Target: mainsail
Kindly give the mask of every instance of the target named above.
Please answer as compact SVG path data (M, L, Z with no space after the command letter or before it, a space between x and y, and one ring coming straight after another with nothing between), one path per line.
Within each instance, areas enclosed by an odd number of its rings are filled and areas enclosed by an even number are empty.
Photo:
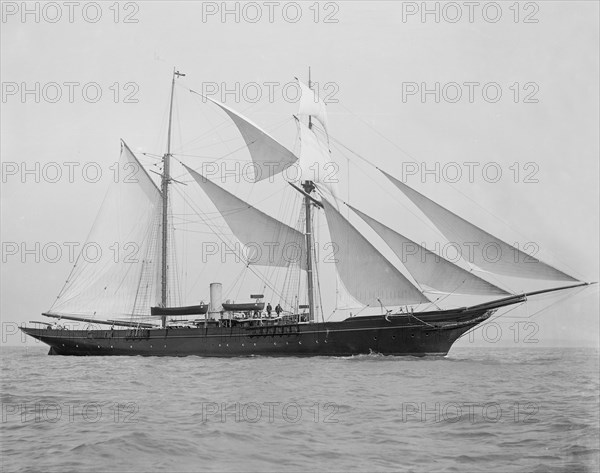
M460 246L463 258L478 267L486 271L502 275L526 278L550 280L571 281L578 281L575 278L521 251L462 218L421 194L382 170L381 172L414 203L435 225L449 241Z
M92 229L62 290L49 312L53 314L75 314L82 316L104 318L128 318L134 315L149 315L150 305L157 305L160 300L160 284L159 280L160 258L159 237L161 204L161 193L127 145L122 141L118 176L110 185Z
M363 213L354 207L346 204L378 234L395 253L413 277L419 284L428 286L438 291L457 294L480 295L508 295L509 293L486 281L445 259Z
M347 291L360 302L366 305L376 305L380 303L391 306L400 305L426 303L430 301L401 273L352 225L326 199L322 199L334 249L334 256L337 271Z
M306 263L305 259L306 251L305 237L302 233L270 216L235 196L192 169L184 165L190 174L211 200L233 233L247 248L248 252L245 256L248 263L257 265L286 267L293 263L300 263L302 268L305 269Z
M237 127L241 134L245 142L254 164L254 182L258 182L262 180L267 179L282 172L297 161L297 157L260 127L247 118L220 102L208 97L202 96L217 105L230 117Z

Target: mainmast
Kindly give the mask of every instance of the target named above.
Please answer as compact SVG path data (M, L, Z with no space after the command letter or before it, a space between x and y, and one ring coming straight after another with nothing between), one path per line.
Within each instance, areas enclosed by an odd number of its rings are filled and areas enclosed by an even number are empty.
M168 285L167 282L168 256L168 186L171 180L170 175L171 142L172 128L172 118L174 91L176 78L185 75L174 69L172 81L170 100L168 129L167 142L167 149L163 159L163 172L161 178L162 212L162 247L161 270L161 306L166 308L167 302ZM162 316L162 326L166 327L166 316Z
M310 194L315 189L313 181L306 180L302 185L306 194L304 196L304 200L306 220L306 240L307 262L307 284L308 294L309 316L309 320L312 321L314 316L314 298L313 279L312 256L312 236L311 213L311 206L312 204Z
M314 302L314 298L312 258L312 221L311 206L312 204L310 195L315 188L314 183L307 179L302 185L306 194L305 194L304 199L306 223L306 240L307 262L307 284L308 294L309 316L309 321L313 321L315 313ZM308 125L309 129L312 129L312 123L311 114L308 117ZM308 87L312 88L311 76L309 67Z

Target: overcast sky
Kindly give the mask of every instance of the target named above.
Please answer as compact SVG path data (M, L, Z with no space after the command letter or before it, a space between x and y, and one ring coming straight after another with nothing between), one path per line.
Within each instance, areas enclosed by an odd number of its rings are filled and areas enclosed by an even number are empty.
M4 342L19 343L10 324L39 320L59 292L72 264L66 256L54 263L21 254L21 244L84 242L111 177L110 167L118 158L121 137L136 152L164 153L169 87L174 65L186 74L177 89L174 147L178 153L199 153L190 142L207 131L201 127L224 120L185 89L210 91L275 134L287 147L294 147L291 115L297 108L282 87L296 76L306 79L309 65L328 101L329 134L368 159L449 208L508 241L535 242L540 251L537 256L585 281L597 281L599 272L598 228L599 32L597 2L527 2L515 7L512 1L470 10L465 4L427 3L433 13L422 16L421 2L278 2L270 7L265 2L228 4L232 13L223 16L221 2L157 2L122 2L118 8L102 2L99 9L84 2L72 11L61 1L51 7L30 3L31 13L23 15L21 2L4 2L1 23L2 132L2 239L3 245L1 308ZM598 344L598 289L591 287L535 316L540 343ZM393 208L359 159L351 168L352 202L377 219ZM515 313L519 321L563 296L534 301ZM97 163L104 175L96 184L81 172L85 163ZM444 173L459 168L464 175L453 183L444 182ZM434 174L422 175L423 163L438 172L442 182L434 182ZM54 170L47 163L58 163L64 175L53 183ZM72 183L65 162L78 162ZM17 255L5 253L6 243L20 246ZM223 86L235 91L238 82L240 92L221 97ZM411 162L419 164L417 174L405 175ZM504 320L505 343L514 335ZM464 163L475 163L472 180ZM424 87L434 91L439 82L439 93L422 94ZM266 83L274 83L272 101ZM23 175L23 162L34 172ZM186 162L199 169L200 160ZM263 95L253 104L257 89ZM410 222L410 214L397 216Z

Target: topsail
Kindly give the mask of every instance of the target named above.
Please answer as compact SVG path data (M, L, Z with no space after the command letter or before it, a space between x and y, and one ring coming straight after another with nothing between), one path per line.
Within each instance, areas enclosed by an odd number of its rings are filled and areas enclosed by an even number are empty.
M313 130L303 123L298 120L297 122L300 133L300 160L299 158L300 169L299 169L301 180L309 180L316 183L323 183L328 187L335 182L334 180L337 176L335 164L331 160L330 153L323 143L320 142Z
M298 114L302 116L310 116L318 120L327 132L327 112L325 103L315 95L314 91L306 85L297 79L297 80L301 90L301 95Z

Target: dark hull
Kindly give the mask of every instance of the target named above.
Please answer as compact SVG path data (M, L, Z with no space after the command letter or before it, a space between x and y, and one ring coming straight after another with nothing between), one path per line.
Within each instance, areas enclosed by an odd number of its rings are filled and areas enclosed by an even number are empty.
M223 357L259 355L266 356L345 356L374 353L389 355L405 355L418 356L447 354L453 343L465 332L487 319L494 310L487 309L444 311L418 314L418 319L409 315L357 317L338 322L278 325L219 327L213 326L194 328L103 330L67 330L22 328L23 332L51 346L49 355L88 355L98 356L121 355L164 356L186 356L190 355Z

